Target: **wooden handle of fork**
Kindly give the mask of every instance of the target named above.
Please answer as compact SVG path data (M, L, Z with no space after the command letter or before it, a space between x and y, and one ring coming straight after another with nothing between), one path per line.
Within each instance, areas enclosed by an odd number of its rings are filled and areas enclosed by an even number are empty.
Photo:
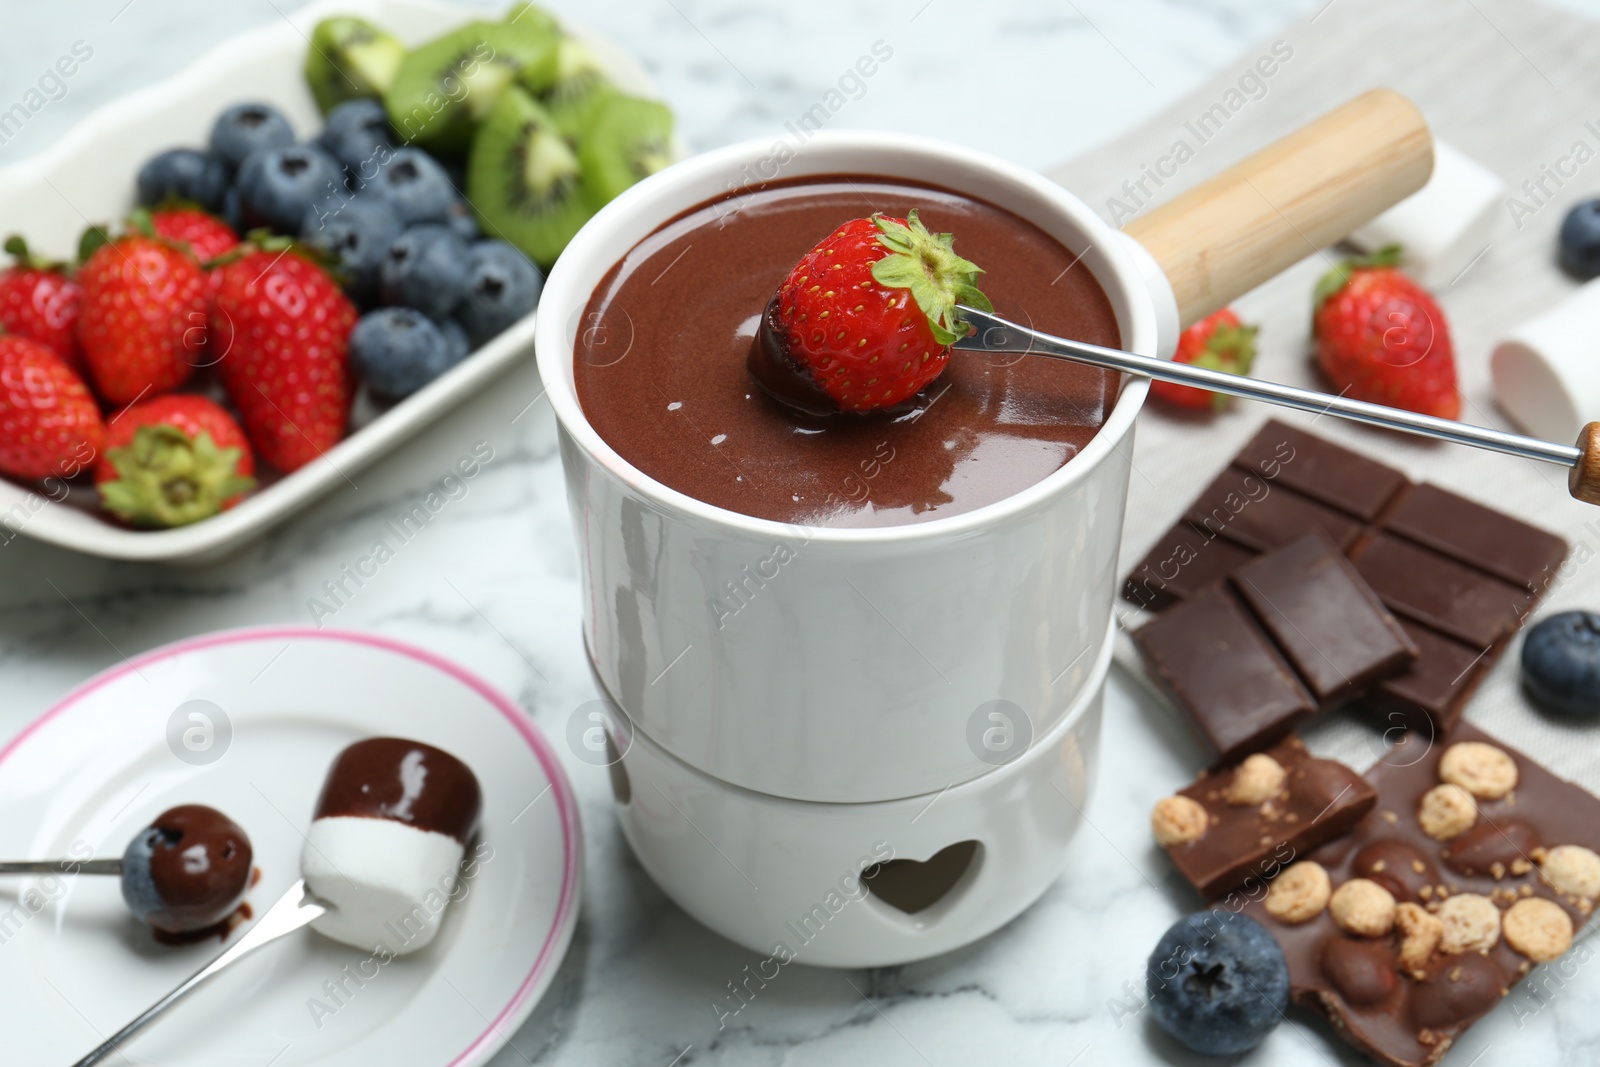
M1425 184L1433 167L1432 138L1424 118L1410 101L1389 89L1371 89L1167 203L1129 222L1125 230L1152 254L1172 286L1183 326L1191 325L1309 255L1341 239Z
M1574 498L1590 504L1600 504L1600 422L1589 422L1580 433L1576 445L1582 454L1569 473L1569 491Z

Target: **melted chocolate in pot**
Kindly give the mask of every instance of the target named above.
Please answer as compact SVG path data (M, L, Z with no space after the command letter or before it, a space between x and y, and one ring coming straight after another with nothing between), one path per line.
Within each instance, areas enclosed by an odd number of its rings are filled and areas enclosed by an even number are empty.
M825 176L772 184L696 207L663 226L617 263L594 291L577 332L575 379L581 407L598 434L629 463L666 485L718 507L777 521L832 526L898 525L946 517L989 505L1038 482L1074 457L1102 425L1117 394L1117 376L1109 372L1042 357L953 352L949 367L908 409L871 415L802 416L778 403L750 378L746 365L763 314L778 285L803 254L845 222L877 211L902 218L914 207L932 232L953 232L956 251L986 270L979 283L1000 315L1048 332L1114 348L1122 343L1113 310L1102 288L1074 253L1010 211L950 191L869 177Z

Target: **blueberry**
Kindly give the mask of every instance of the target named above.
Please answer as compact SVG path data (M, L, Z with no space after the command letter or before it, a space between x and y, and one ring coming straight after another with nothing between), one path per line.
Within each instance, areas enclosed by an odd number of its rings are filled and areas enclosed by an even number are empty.
M208 211L217 212L222 210L230 179L230 168L221 158L211 153L183 148L165 150L151 158L141 168L137 177L138 201L145 206L156 207L169 198L195 202Z
M1569 210L1561 226L1559 238L1559 259L1562 266L1570 273L1582 279L1589 279L1600 275L1600 199L1591 199L1579 203Z
M457 353L438 326L425 315L413 308L391 307L370 312L361 318L350 335L349 352L353 367L376 396L386 399L401 399L420 389L459 361L466 352Z
M340 104L327 114L325 127L316 142L345 166L351 189L359 189L363 182L376 175L383 162L394 153L393 135L384 107L377 100L362 98Z
M148 923L151 916L165 910L165 905L156 887L152 870L152 859L155 849L163 840L163 831L155 827L148 827L137 835L127 846L122 861L121 892L126 905L140 921Z
M457 235L469 243L482 237L482 232L471 208L465 201L457 199L449 207L445 221Z
M245 230L243 211L238 185L233 185L227 189L220 212L221 217L236 233L243 234Z
M402 232L402 227L386 203L359 196L327 213L319 205L307 209L298 234L305 244L336 259L344 279L346 290L358 304L369 305L377 299L380 266L391 244Z
M446 172L430 155L418 148L406 147L395 150L381 166L371 180L363 183L362 190L386 199L405 224L446 221L452 205L457 199L456 190Z
M452 365L466 357L473 347L465 330L456 319L443 319L435 323L445 341Z
M250 226L267 226L278 232L291 235L298 233L309 210L315 209L330 215L352 196L345 189L341 165L322 149L309 145L292 145L253 152L239 168L238 180L245 223Z
M535 309L543 284L543 277L526 255L505 241L482 240L470 245L465 290L456 313L475 344L481 345Z
M1283 953L1269 932L1256 920L1241 914L1220 909L1198 912L1178 921L1164 934L1147 962L1147 989L1154 1017L1163 1030L1189 1049L1205 1055L1233 1055L1254 1047L1278 1024L1288 1004L1289 972Z
M1554 712L1575 718L1592 720L1600 716L1600 613L1570 610L1544 619L1526 632L1521 654L1522 679L1525 689L1538 703Z
M465 285L469 260L468 246L444 224L431 223L411 227L392 242L380 268L380 297L385 304L412 307L435 319L443 319L449 316L460 300Z
M210 139L210 149L231 167L237 167L253 152L259 149L291 146L295 140L293 130L282 114L270 105L257 102L237 104L225 110L214 123Z

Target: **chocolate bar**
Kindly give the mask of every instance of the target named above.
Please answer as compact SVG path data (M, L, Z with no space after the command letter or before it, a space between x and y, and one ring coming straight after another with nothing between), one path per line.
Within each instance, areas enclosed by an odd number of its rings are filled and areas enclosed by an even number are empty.
M1162 610L1223 579L1236 568L1254 557L1256 553L1220 537L1209 536L1198 531L1185 521L1178 524L1154 546L1139 569L1128 577L1124 587L1124 596L1135 603L1156 610Z
M1310 534L1240 567L1232 574L1232 583L1322 707L1329 707L1361 694L1375 681L1399 672L1418 656L1418 648L1335 545L1319 534Z
M1141 628L1133 634L1155 678L1179 706L1189 710L1190 720L1220 760L1228 760L1271 744L1314 710L1316 704L1287 663L1227 586L1210 586Z
M1321 847L1287 868L1243 909L1271 930L1288 958L1293 1001L1319 1011L1348 1043L1384 1065L1411 1067L1436 1063L1470 1025L1493 1008L1536 964L1560 958L1590 916L1600 888L1600 800L1484 732L1462 723L1441 740L1413 732L1367 773L1377 804L1348 835Z
M1299 738L1291 735L1265 751L1251 755L1239 763L1203 773L1195 783L1159 803L1151 820L1158 839L1180 872L1209 901L1247 884L1255 892L1278 871L1318 846L1348 832L1374 805L1376 795L1369 784L1352 770L1335 761L1313 758Z
M1269 420L1233 461L1233 465L1260 472L1279 484L1370 523L1408 482L1403 472L1277 420Z
M1538 601L1568 552L1561 538L1434 485L1412 485L1399 470L1285 424L1269 420L1128 577L1123 596L1153 611L1166 611L1238 570L1250 556L1315 528L1330 536L1346 553L1369 586L1396 616L1419 654L1408 669L1376 683L1360 703L1388 721L1427 722L1435 732L1446 732L1459 718L1463 706ZM1351 539L1346 522L1355 524L1358 533Z
M1361 522L1294 492L1276 492L1265 478L1237 467L1228 467L1208 486L1184 516L1188 524L1201 534L1210 537L1225 534L1228 539L1246 549L1261 552L1280 546L1318 529L1346 551L1362 532Z
M1386 530L1533 592L1547 585L1568 552L1564 540L1431 484L1419 484L1402 497L1382 522Z
M1323 533L1314 530L1283 546L1249 560L1230 575L1227 583L1207 588L1138 629L1133 636L1153 674L1222 760L1231 760L1271 743L1312 712L1334 706L1366 691L1374 682L1403 670L1419 654L1416 646L1335 545Z
M1383 601L1401 614L1474 647L1485 648L1514 630L1530 607L1532 596L1529 592L1433 552L1403 538L1383 532L1366 541L1355 553L1355 567Z

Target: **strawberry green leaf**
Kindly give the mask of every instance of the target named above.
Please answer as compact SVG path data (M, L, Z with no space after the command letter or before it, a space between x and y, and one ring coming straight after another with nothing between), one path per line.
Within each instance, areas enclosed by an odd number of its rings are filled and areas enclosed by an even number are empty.
M982 291L971 285L962 284L955 289L958 302L985 312L993 312L994 308L988 297Z
M135 526L166 528L183 525L216 515L226 502L254 487L254 479L236 474L243 450L236 448L218 448L210 435L203 432L192 438L173 425L160 424L139 427L130 445L109 450L107 456L119 477L100 485L101 500L106 509Z
M127 218L127 224L130 231L138 233L148 237L156 237L152 212L148 208L140 206L131 211Z
M1207 337L1203 348L1189 363L1194 366L1220 372L1238 375L1249 375L1256 353L1255 339L1259 328L1255 326L1220 323ZM1231 399L1227 394L1212 392L1211 405L1214 411L1225 409Z
M926 317L933 336L940 345L948 346L967 333L969 328L960 318L956 305L962 303L988 311L993 306L975 284L983 269L953 252L953 234L930 234L913 208L904 224L875 213L872 219L879 232L878 242L891 253L875 263L871 274L878 283L889 288L906 289Z
M78 248L78 262L85 262L102 246L110 242L110 235L106 227L102 225L91 225L84 232L80 238Z
M3 245L4 251L11 255L18 267L47 271L65 272L67 265L63 262L38 255L30 249L25 239L20 235L13 234L6 238Z
M1315 287L1313 297L1313 315L1330 298L1342 290L1355 270L1398 267L1403 257L1401 245L1391 244L1382 247L1368 256L1344 258L1320 277Z

